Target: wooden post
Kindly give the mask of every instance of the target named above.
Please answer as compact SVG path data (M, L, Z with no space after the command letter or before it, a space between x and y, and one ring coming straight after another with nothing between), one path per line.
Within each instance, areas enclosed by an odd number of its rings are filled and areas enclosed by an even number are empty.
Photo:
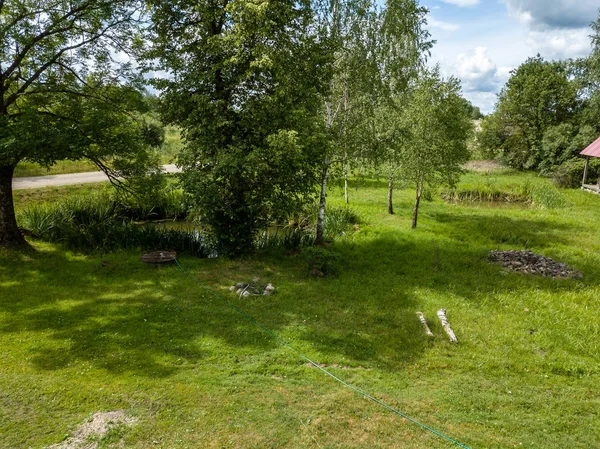
M427 335L431 337L433 337L434 336L429 327L422 312L418 311L420 312L417 312L417 316L418 316L425 329Z
M589 156L586 156L586 162L585 164L583 177L582 186L585 186L587 182L588 173L589 167Z
M446 310L444 309L439 309L437 312L437 316L438 316L444 329L448 335L451 343L457 343L458 341L446 317Z

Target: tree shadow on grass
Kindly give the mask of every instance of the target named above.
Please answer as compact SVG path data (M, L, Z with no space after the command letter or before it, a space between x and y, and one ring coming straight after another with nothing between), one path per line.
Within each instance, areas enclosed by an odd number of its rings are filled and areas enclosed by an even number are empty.
M118 255L108 256L114 262L104 267L97 258L69 258L59 251L20 258L12 267L4 267L0 272L0 313L5 312L0 328L2 334L27 334L37 342L25 349L32 364L42 370L54 370L67 367L74 362L87 362L111 372L131 372L150 377L164 377L213 355L214 351L203 350L201 338L209 336L233 346L266 349L273 346L259 329L248 326L236 333L237 317L234 311L216 304L215 300L190 284L175 267L155 269L144 266L135 258L129 257L120 263Z
M386 230L379 238L360 240L358 244L346 239L333 246L344 257L338 278L313 280L300 273L301 258L264 260L259 263L273 268L285 285L273 297L242 300L234 295L224 297L269 329L287 339L297 349L321 363L373 366L383 370L398 370L421 357L431 343L425 337L415 314L423 305L417 289L444 299L450 294L474 301L479 298L515 287L540 288L556 291L569 289L571 281L561 281L521 275L499 276L501 268L487 263L487 252L499 243L514 244L501 239L508 233L514 233L516 250L525 245L542 247L566 241L561 234L573 230L550 222L510 218L447 214L433 211L430 215L435 219L443 237L433 239L431 233L402 234ZM29 361L40 370L58 370L83 361L113 373L129 372L148 377L167 377L204 361L208 363L228 354L251 354L272 350L279 345L273 338L205 290L174 266L156 269L143 266L132 253L117 253L106 257L109 263L103 265L98 257L76 257L57 249L31 254L0 255L0 332L5 335L24 335L29 342L22 350L31 356ZM228 279L232 274L222 273L219 261L184 259L183 264L193 276L222 283L240 280ZM591 279L597 278L597 268L593 272Z
M25 353L29 363L43 371L61 370L84 362L112 373L128 373L153 378L167 377L200 363L213 363L233 355L246 355L272 351L280 345L272 336L201 287L175 266L156 269L141 265L137 257L125 253L106 256L110 263L103 265L97 257L77 257L55 250L15 258L0 268L0 313L5 317L0 323L0 333L10 341L24 339L19 350ZM293 278L298 274L297 264L293 261L282 276L294 279L273 297L258 297L245 299L220 293L221 298L232 303L270 330L288 341L297 349L320 363L342 363L346 365L388 365L389 353L394 351L394 344L388 346L389 341L412 342L402 346L399 363L408 363L418 358L425 348L427 342L414 337L417 326L409 320L403 325L404 310L412 311L414 307L407 297L398 296L379 298L387 304L375 304L362 298L362 292L349 287L347 274L335 279L314 280ZM219 261L187 259L182 262L192 275L212 279L219 276ZM276 266L277 261L266 261L267 265Z
M491 216L471 213L467 210L461 210L460 213L452 213L432 211L427 214L436 221L445 235L449 236L458 241L477 241L489 245L512 245L517 249L527 249L533 247L544 247L559 244L566 244L570 241L566 236L570 233L577 232L577 229L564 223L551 222L543 219L536 220L519 218L513 218L498 214Z

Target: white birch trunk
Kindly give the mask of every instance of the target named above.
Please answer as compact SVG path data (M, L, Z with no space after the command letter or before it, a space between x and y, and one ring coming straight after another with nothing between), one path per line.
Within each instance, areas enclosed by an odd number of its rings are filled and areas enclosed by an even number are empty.
M444 309L439 309L437 312L437 316L438 316L441 322L442 326L448 335L449 338L451 343L456 343L458 342L457 338L452 329L446 317L446 310Z
M423 313L419 311L418 313L417 311L417 317L418 315L419 319L424 327L425 331L428 336L432 337L434 336L429 327L426 321Z
M320 245L324 245L324 222L326 201L326 197L328 177L328 172L330 164L327 154L325 154L322 173L321 184L321 188L317 221L316 232L316 244ZM332 104L330 100L326 104L327 117L326 118L326 129L328 130L332 127L333 117Z
M326 200L326 195L328 178L329 162L328 160L325 160L322 175L322 181L318 213L317 221L316 238L316 242L319 246L324 244L324 223Z
M394 179L393 174L389 174L388 185L388 213L392 215L394 214L393 205L393 189Z
M344 170L344 185L345 201L347 205L349 202L348 181L348 167L347 154L345 154L344 165L343 172Z

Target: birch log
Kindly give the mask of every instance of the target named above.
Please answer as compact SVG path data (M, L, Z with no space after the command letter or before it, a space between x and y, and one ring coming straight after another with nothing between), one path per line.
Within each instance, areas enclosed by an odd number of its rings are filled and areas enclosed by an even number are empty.
M426 321L423 313L419 311L418 313L417 311L417 316L418 316L425 329L427 335L429 336L433 336L433 334L430 329Z
M442 326L448 335L451 343L457 343L458 341L446 317L446 310L444 309L439 309L437 312L437 316L438 316L441 322Z

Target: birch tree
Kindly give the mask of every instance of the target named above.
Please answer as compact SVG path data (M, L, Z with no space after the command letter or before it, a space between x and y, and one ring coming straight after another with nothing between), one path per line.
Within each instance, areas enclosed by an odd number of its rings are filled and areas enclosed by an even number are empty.
M416 229L421 198L426 186L433 188L444 184L452 186L457 182L462 171L462 166L469 158L467 142L473 128L472 120L463 105L460 93L460 81L454 78L442 79L437 68L430 70L424 70L412 89L410 101L405 111L408 133L408 144L402 147L402 163L400 167L401 176L413 184L415 191L415 201L411 228Z
M375 116L378 105L404 90L424 52L430 48L429 35L424 29L426 9L419 6L416 0L388 0L380 10L376 1L331 0L328 5L327 21L322 28L335 45L331 74L329 96L325 98L325 126L329 144L324 148L316 236L317 244L324 244L323 234L328 178L333 164L342 164L346 201L348 201L348 162L355 158L372 157L377 150L375 136Z

